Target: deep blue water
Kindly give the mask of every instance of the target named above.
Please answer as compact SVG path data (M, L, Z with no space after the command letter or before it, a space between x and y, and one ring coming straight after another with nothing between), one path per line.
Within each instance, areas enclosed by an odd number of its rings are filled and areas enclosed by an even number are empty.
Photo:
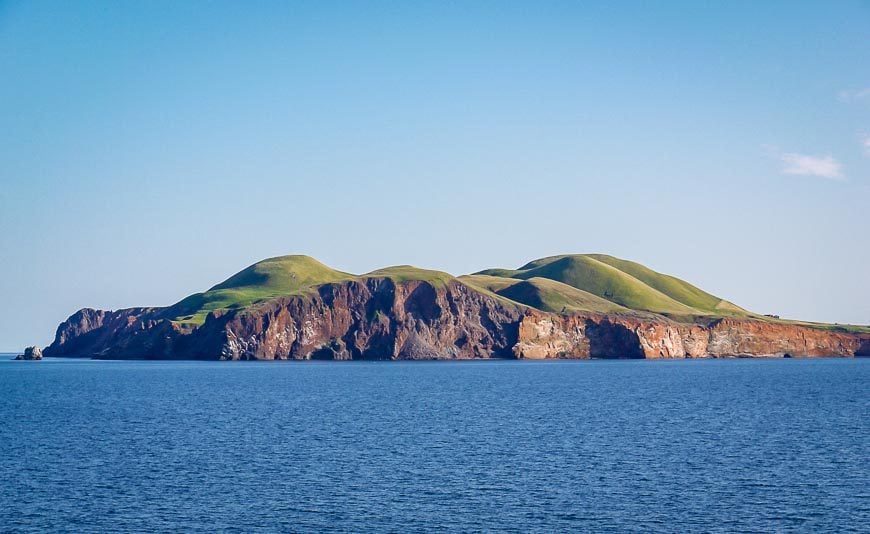
M359 531L468 530L870 531L870 360L796 360L376 363L278 362L103 362L76 360L13 362L0 360L0 530L178 531L333 530Z

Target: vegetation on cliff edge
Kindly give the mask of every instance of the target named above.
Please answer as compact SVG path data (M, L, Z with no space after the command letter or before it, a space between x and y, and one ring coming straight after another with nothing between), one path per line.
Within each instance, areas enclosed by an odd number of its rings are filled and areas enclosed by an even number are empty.
M389 267L359 276L335 270L308 256L302 255L290 255L267 259L250 266L221 283L204 292L194 294L173 305L166 311L165 316L178 323L194 326L202 324L211 311L246 308L272 299L303 294L319 286L330 283L371 278L388 278L398 283L413 281L424 281L441 288L453 277L447 273L408 266Z
M163 315L173 321L192 326L201 325L212 311L247 308L276 298L305 294L324 284L375 278L388 278L397 283L424 282L440 288L456 280L507 305L527 306L551 313L629 313L648 312L662 314L676 320L687 322L703 322L706 318L734 316L807 326L834 331L855 332L870 332L870 327L789 321L754 314L675 277L657 272L637 263L601 254L578 254L546 257L528 263L518 269L490 269L456 279L448 273L404 265L384 268L362 275L355 275L333 269L308 256L294 255L266 259L250 266L204 292L194 294L167 308Z

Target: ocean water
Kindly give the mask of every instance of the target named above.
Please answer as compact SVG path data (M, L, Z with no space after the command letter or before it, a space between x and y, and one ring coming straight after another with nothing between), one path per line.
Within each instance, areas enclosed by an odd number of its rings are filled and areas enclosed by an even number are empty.
M741 531L870 532L870 359L775 360L479 362L106 362L71 360L15 362L0 360L0 531L396 531Z

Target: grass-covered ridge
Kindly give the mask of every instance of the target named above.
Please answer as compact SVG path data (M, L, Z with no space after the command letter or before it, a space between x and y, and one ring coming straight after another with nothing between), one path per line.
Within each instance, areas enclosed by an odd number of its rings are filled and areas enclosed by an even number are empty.
M708 320L713 317L749 317L765 321L806 326L833 331L870 333L870 326L836 325L770 318L754 314L675 277L657 272L637 263L601 254L578 254L546 257L530 262L518 269L491 269L455 278L449 273L404 265L382 268L360 276L333 269L308 256L294 255L270 258L254 264L204 292L193 294L163 311L163 316L173 321L193 326L202 324L211 311L247 308L275 298L307 294L323 284L374 278L388 278L397 283L420 281L441 288L455 280L476 291L496 299L506 305L529 307L552 313L622 313L649 312L663 314L680 321L693 322Z
M725 300L704 291L689 283L675 277L654 271L638 263L601 254L591 254L587 256L612 266L634 277L675 300L696 309L713 313L734 312L749 313L743 309Z
M361 276L360 278L388 278L399 283L413 281L421 281L428 282L437 287L442 287L455 277L445 272L424 269L408 265L400 265L379 269Z
M628 312L630 310L613 302L554 280L543 278L531 278L526 280L489 275L476 274L463 276L458 279L472 288L544 311L558 313L592 312L607 313Z
M628 309L615 303L587 292L557 281L544 278L533 277L527 280L523 280L498 292L500 295L545 311L557 313L590 312L608 313L627 312Z
M308 256L300 255L292 255L266 259L243 270L205 292L193 294L168 309L168 316L173 320L194 325L203 323L208 313L221 309L234 309L246 307L271 298L299 294L307 289L320 285L354 278L353 275L335 270Z
M544 278L557 281L589 294L596 296L626 308L678 316L707 315L747 315L746 311L731 303L708 293L680 279L654 271L640 264L601 254L577 254L546 257L530 262L516 270L502 269L492 269L480 272L481 274L522 279Z
M571 255L537 260L526 265L511 274L513 278L528 280L536 277L554 280L630 309L673 314L689 314L698 313L695 309L673 299L623 271L585 255Z
M604 255L565 255L544 258L530 262L519 269L493 269L462 277L461 281L472 288L508 302L557 313L591 312L610 313L635 310L669 314L673 316L722 315L738 314L744 311L679 279L653 271L639 264ZM333 269L308 256L292 255L267 259L254 264L204 292L191 295L168 309L167 316L172 320L193 325L202 324L209 313L216 310L245 308L274 298L301 294L323 284L366 278L389 278L396 282L423 281L441 288L454 278L448 273L405 265L384 268L362 275L355 275Z
M324 284L371 278L388 278L398 283L413 281L426 281L437 287L443 287L453 278L451 274L404 265L384 268L359 276L333 269L308 256L300 255L288 255L264 260L250 266L204 292L194 294L171 306L166 313L167 318L176 322L193 326L202 324L211 311L245 308L271 299L302 294Z
M468 286L477 290L495 294L499 291L509 286L516 284L517 280L512 278L485 274L460 275L459 280Z

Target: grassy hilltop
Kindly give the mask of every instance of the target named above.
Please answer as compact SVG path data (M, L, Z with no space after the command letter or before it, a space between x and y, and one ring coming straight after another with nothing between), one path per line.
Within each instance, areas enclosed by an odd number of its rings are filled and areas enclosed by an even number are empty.
M586 299L593 296L628 309L680 316L711 315L721 316L738 315L749 315L747 311L725 300L710 294L680 279L656 272L642 265L610 256L595 254L578 254L547 257L532 261L516 270L502 269L489 269L476 274L512 279L529 280L540 278L551 280L581 291ZM557 300L545 299L550 304L558 305ZM563 295L568 291L563 288L557 294ZM604 311L592 309L588 311Z
M540 277L535 277L525 280L519 280L507 277L478 274L459 277L460 281L473 288L480 290L485 290L512 301L536 308L544 311L557 313L568 312L597 312L604 313L629 312L628 308L595 295L560 282Z
M288 255L264 260L252 265L206 291L194 294L171 306L166 315L177 322L195 325L203 324L208 313L216 310L243 308L275 298L304 294L324 284L369 278L390 278L397 282L416 280L427 281L436 286L442 286L453 277L446 273L407 266L389 267L358 276L333 269L311 257L303 255Z
M218 310L246 308L275 298L305 294L324 284L372 278L390 278L396 282L425 281L439 288L455 281L508 304L526 306L553 313L628 313L661 314L677 320L696 321L720 317L748 317L768 321L776 320L755 314L675 277L657 272L637 263L601 254L577 254L546 257L532 261L517 269L490 269L456 278L447 273L405 265L383 268L360 276L333 269L308 256L300 255L281 256L260 261L204 292L194 294L171 306L164 315L173 321L194 326L202 324L209 313ZM831 330L870 332L870 327L777 320L775 321Z
M297 294L317 285L349 279L354 276L330 268L311 257L300 255L292 255L267 259L259 262L243 270L205 292L192 295L172 306L169 313L176 321L197 324L203 323L208 313L215 310L242 308L272 298Z

